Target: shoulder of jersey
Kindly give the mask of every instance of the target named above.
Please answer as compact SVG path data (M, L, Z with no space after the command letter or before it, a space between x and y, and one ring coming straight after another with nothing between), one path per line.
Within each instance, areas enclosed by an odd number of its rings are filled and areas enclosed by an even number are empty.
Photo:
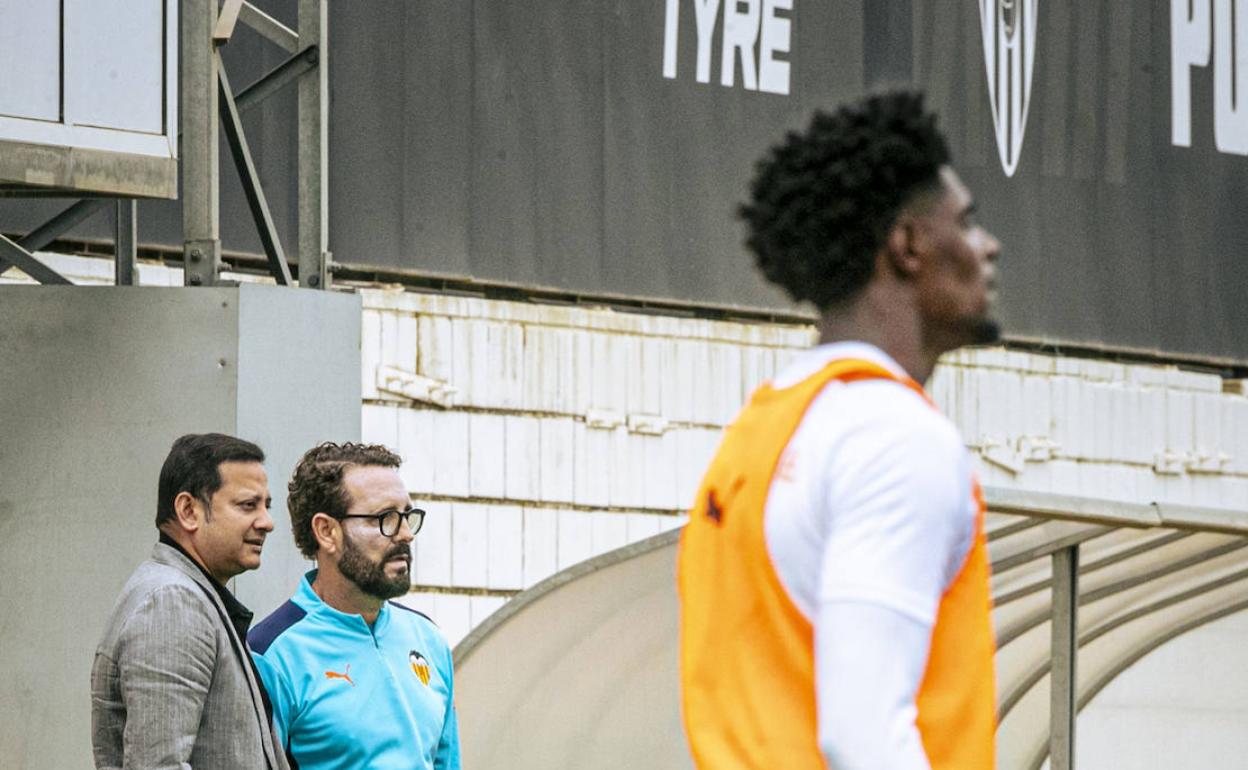
M418 610L394 601L387 602L393 609L403 611L416 616L435 628L439 628L437 624L430 616Z
M275 641L284 633L304 618L307 614L305 610L289 599L279 608L249 631L247 641L252 651L260 655L264 655Z
M836 403L828 405L837 409L841 414L856 417L864 423L875 423L881 425L899 424L911 431L916 429L930 431L933 438L941 438L962 445L958 428L942 412L905 384L889 379L871 379L844 384L833 397Z

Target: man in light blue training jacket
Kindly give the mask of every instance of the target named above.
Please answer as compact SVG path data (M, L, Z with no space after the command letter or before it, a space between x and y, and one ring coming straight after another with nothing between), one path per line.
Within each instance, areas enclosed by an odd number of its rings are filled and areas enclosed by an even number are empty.
M307 452L296 467L287 502L296 543L303 554L316 560L318 568L306 574L293 597L249 633L248 641L272 702L275 730L293 769L341 768L459 770L460 762L457 723L453 703L453 670L449 646L433 622L422 614L390 600L407 592L410 585L410 544L423 521L424 511L413 507L397 471L402 460L383 446L325 443Z

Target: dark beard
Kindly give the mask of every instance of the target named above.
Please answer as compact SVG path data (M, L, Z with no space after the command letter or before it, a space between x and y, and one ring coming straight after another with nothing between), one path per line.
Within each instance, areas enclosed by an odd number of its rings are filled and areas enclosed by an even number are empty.
M385 564L388 559L397 554L407 555L410 551L404 546L397 546L388 550L378 562L371 562L344 531L344 546L342 556L338 564L338 571L367 595L384 600L400 596L408 592L410 588L410 567L395 577L388 577L385 572Z
M1001 338L1001 325L996 321L987 317L976 319L969 324L970 345L988 345L998 342Z

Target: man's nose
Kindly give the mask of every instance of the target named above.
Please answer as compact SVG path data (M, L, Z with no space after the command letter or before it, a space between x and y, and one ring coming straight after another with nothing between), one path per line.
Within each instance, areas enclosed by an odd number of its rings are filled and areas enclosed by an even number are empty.
M254 528L261 531L268 532L274 530L274 521L271 515L271 509L266 504L262 509L261 515L259 516L254 524Z
M995 263L998 259L1001 245L998 239L991 233L985 230L984 235L986 242L986 249L985 254L987 261Z
M400 526L393 538L396 542L404 542L409 543L414 540L414 533L411 528L410 523L410 517L401 517Z

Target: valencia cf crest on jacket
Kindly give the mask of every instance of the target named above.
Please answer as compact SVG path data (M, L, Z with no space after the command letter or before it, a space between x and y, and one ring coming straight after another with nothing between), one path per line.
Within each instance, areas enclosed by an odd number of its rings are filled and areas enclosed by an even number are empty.
M409 654L409 663L414 673L424 685L428 686L430 679L430 668L428 662L420 652L413 650Z

